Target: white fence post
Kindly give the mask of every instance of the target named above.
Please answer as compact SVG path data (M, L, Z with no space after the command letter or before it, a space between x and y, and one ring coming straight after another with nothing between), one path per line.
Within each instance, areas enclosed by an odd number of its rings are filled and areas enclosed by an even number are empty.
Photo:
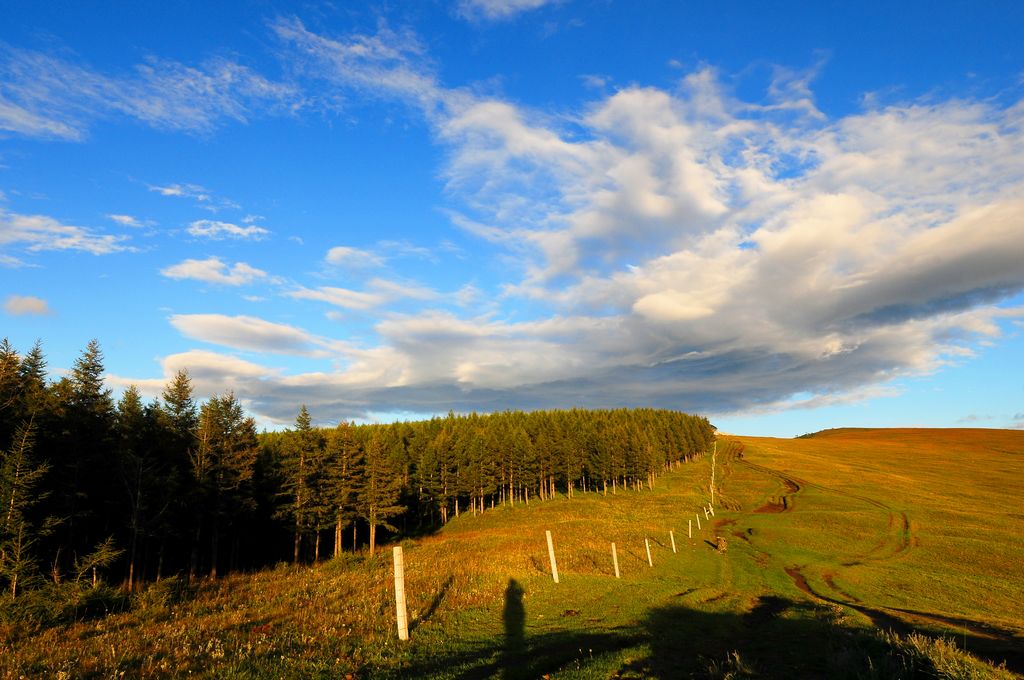
M551 570L554 582L559 584L559 579L554 550L552 536L550 530L546 530L546 534Z
M395 546L393 550L395 590L396 612L398 635L400 640L409 640L407 610L404 583L404 560L402 546Z

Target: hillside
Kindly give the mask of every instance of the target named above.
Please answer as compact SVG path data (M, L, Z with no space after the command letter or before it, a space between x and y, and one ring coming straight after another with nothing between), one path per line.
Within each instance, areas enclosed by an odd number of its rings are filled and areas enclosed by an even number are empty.
M128 610L49 629L8 622L0 630L0 666L3 676L150 677L197 674L213 677L558 677L905 677L917 672L940 677L1008 677L1024 669L1023 515L1017 505L1024 494L1024 432L982 430L835 430L796 440L738 437L719 440L715 516L705 520L711 457L681 465L648 489L586 494L489 509L480 516L463 513L434 535L403 542L412 640L395 640L390 550L371 559L349 556L310 568L285 567L227 578L191 589L172 579L137 596ZM544 531L552 531L561 583L551 582ZM964 646L979 657L1008 665L1002 672L957 651ZM610 542L616 542L622 578L613 576ZM913 631L947 637L943 643L916 636ZM649 539L653 568L647 564L645 538ZM714 549L720 536L728 545L724 552ZM894 631L882 637L875 625Z

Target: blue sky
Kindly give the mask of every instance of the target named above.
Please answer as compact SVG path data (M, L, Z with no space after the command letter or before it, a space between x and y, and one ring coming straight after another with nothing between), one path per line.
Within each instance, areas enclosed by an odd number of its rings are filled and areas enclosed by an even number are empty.
M725 432L789 436L840 425L1024 427L1024 12L1018 3L784 3L463 0L393 4L233 3L2 3L0 27L0 292L4 335L22 352L39 338L56 377L93 337L100 341L114 391L134 383L152 397L179 368L188 368L200 396L231 389L267 428L289 424L303 402L321 423L517 408L657 406L707 414Z

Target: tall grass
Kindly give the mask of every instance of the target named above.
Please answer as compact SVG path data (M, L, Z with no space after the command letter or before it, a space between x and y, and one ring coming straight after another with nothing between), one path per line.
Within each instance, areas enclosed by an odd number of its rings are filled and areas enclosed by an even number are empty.
M121 604L104 609L46 601L0 622L0 677L151 678L195 676L225 678L503 677L507 678L688 677L1010 678L1015 675L970 656L948 637L875 632L862 611L887 604L871 594L886 584L913 578L914 554L879 551L863 565L841 568L851 555L899 535L888 524L888 511L852 496L870 497L911 516L913 536L922 541L939 540L916 515L934 507L913 497L896 506L900 489L875 489L866 480L893 473L871 454L845 450L842 460L853 472L828 467L819 437L797 442L817 444L806 452L776 440L747 441L746 459L807 480L785 513L753 513L771 498L791 492L782 481L720 454L721 504L714 519L688 540L685 523L706 502L710 460L693 463L663 477L652 491L585 494L458 517L436 535L404 542L411 641L402 644L396 639L390 550L373 557L352 554L311 567L282 566L191 586L170 578L129 597L99 588L91 597ZM798 590L783 567L802 568L812 588L841 600L825 581L857 598L856 607L826 602ZM561 581L557 586L549 578L544 530L553 532ZM613 578L610 542L617 543L622 579ZM713 549L717 535L730 537L727 554ZM651 539L654 567L647 566L644 538ZM900 469L914 483L915 466L904 461ZM841 539L816 537L824 528L845 536ZM668 530L675 530L678 554L669 547ZM931 589L965 587L931 580ZM920 475L938 493L945 487ZM934 597L913 602L924 610Z

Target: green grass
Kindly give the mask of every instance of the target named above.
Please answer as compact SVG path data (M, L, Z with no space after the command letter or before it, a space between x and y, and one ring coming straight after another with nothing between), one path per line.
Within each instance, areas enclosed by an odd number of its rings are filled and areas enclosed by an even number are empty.
M404 543L411 640L400 644L395 635L390 550L302 568L283 567L188 588L166 582L137 597L129 610L64 626L31 627L24 623L0 624L0 673L4 677L157 677L194 675L222 678L337 677L562 678L715 677L929 677L958 678L1015 677L961 650L1022 669L1024 516L1018 505L1024 494L1024 433L981 431L831 431L799 440L740 438L720 441L716 518L687 539L687 522L707 499L710 459L699 460L659 479L654 491L585 494L458 517L436 535ZM543 531L553 531L561 583L552 583ZM617 543L622 579L613 578L610 542ZM724 555L710 546L719 535L729 542ZM650 538L654 568L647 566L644 537ZM679 553L671 552L668 530L674 530ZM874 623L894 629L883 635Z

